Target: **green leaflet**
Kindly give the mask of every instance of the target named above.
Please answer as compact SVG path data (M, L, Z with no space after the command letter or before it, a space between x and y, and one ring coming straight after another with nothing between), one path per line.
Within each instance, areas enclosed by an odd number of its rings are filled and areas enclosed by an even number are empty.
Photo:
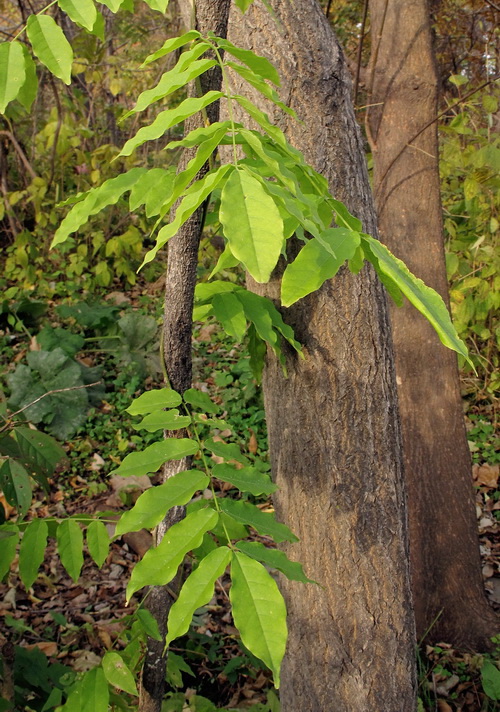
M93 0L58 0L59 7L68 15L70 19L78 25L90 31L92 30L97 18L97 11L95 6Z
M235 2L236 6L240 9L242 13L245 13L254 1L255 0L235 0Z
M19 531L16 526L8 525L2 525L0 532L8 536L3 536L0 540L0 580L1 582L8 572L15 556L19 537Z
M15 427L15 437L20 455L24 464L28 470L35 472L39 475L52 475L58 462L67 455L65 452L54 439L50 436L37 430L22 426Z
M275 687L280 688L280 668L285 651L287 638L286 609L285 603L276 583L262 564L240 552L234 552L231 564L231 581L230 598L235 625L240 632L242 641L252 654L259 658L272 670Z
M217 414L220 410L219 406L214 403L206 393L193 388L191 388L184 392L183 397L185 402L204 413Z
M241 453L239 446L235 443L227 444L210 438L204 441L205 448L209 449L214 454L227 460L234 460L241 463L241 464L248 465L249 461L247 457Z
M269 136L280 146L287 149L288 145L284 133L276 126L270 122L269 117L245 97L237 95L233 95L233 97L240 105Z
M171 195L176 173L174 168L170 168L166 170L161 168L153 168L142 174L132 187L129 199L129 207L130 211L135 211L140 205L145 205L145 211L148 218L159 214L163 205Z
M69 86L71 82L71 71L73 59L73 51L61 28L56 23L51 16L44 14L40 15L30 15L27 22L27 33L34 53L38 58L49 70L53 74Z
M228 40L217 37L216 39L217 43L220 48L240 61L248 67L258 76L270 81L277 86L281 84L279 75L276 69L271 62L264 57L257 55L252 51L237 47Z
M141 626L148 636L154 639L154 640L161 641L162 637L159 630L158 623L154 617L147 609L143 608L137 608L135 614Z
M216 280L217 281L206 283L198 283L195 288L195 300L201 304L212 301L213 296L216 294L233 292L240 289L240 287L231 282Z
M362 244L367 259L371 261L379 274L385 275L391 279L408 299L426 318L434 328L443 344L461 355L474 367L469 357L466 346L458 336L452 322L446 306L440 295L412 274L403 262L395 257L386 246L368 235L362 235ZM375 255L377 262L370 260L370 255Z
M81 707L80 712L108 712L109 698L109 691L108 686L103 669L99 666L94 668L87 672L81 682Z
M112 474L123 476L138 476L156 472L166 461L177 459L181 459L190 455L194 455L198 450L198 446L195 441L185 438L168 438L162 441L154 443L140 452L134 452L126 456L120 465Z
M37 95L38 87L38 81L36 69L36 66L26 46L23 44L23 49L26 75L25 80L20 89L17 96L17 99L28 112L29 112L34 101Z
M125 663L121 655L115 652L107 651L102 660L102 668L108 683L113 686L132 695L138 695L137 688L132 673Z
M226 244L224 250L221 254L214 268L210 274L208 279L212 279L215 275L224 270L230 269L235 267L240 264L239 260L233 255L230 249L229 245Z
M65 519L58 526L56 535L58 551L62 564L75 583L78 580L83 563L83 536L82 531L78 523L72 519Z
M232 336L238 341L242 341L247 329L247 322L242 304L234 294L230 292L228 293L215 294L212 301L213 311L216 317L228 335Z
M224 572L231 559L231 550L223 546L210 552L200 561L199 565L189 576L182 587L178 598L171 608L169 613L167 625L167 635L165 644L169 645L172 640L185 634L188 630L195 611L209 602L213 595L215 582Z
M288 114L296 119L298 118L295 111L281 101L276 91L265 82L262 78L249 68L227 60L224 64L238 73L241 77L258 91L266 98L272 102Z
M121 6L124 2L124 0L98 0L107 7L113 12L117 12L120 8Z
M16 41L11 42L5 42L0 44L0 113L4 113L8 104L17 97L21 88L25 82L26 78L25 57L22 44Z
M267 513L263 512L254 505L240 500L233 500L226 498L218 500L221 510L232 517L237 521L251 526L261 534L272 536L277 543L285 541L294 542L299 540L290 530L287 526L276 521L274 513Z
M360 220L352 216L344 204L330 197L329 201L336 213L336 221L339 226L343 226L356 232L361 232L362 228L362 224Z
M0 467L0 488L3 492L7 501L11 506L15 507L20 517L23 517L31 505L31 499L32 493L30 479L29 475L25 468L18 461L11 459L6 459Z
M283 222L279 211L274 201L266 192L259 181L244 170L234 170L223 187L221 196L220 217L226 239L234 256L239 259L257 282L263 283L268 281L281 253L283 242Z
M46 522L41 519L35 519L26 527L21 541L19 557L19 574L27 591L31 587L37 577L39 568L43 561L46 547L48 532L48 527Z
M191 147L200 145L222 129L226 132L232 129L233 125L231 121L224 121L222 122L213 122L210 126L194 129L187 134L183 139L169 142L165 148L167 150L183 147ZM241 125L237 124L235 125L238 127Z
M154 10L156 10L162 13L165 13L169 3L169 0L144 0L149 7Z
M168 408L176 407L182 403L182 398L177 392L169 388L151 390L144 393L133 401L131 405L125 410L131 415L141 415Z
M181 36L172 38L167 40L160 49L149 55L145 59L142 66L146 66L152 62L181 47L193 40L201 37L201 34L196 30L190 30Z
M283 306L288 307L308 294L319 289L324 282L336 275L343 263L353 257L361 241L360 234L344 228L331 228L321 233L321 243L315 238L308 241L301 250L296 258L292 263L287 265L283 275L281 289L281 299ZM330 250L326 249L323 243L327 244Z
M500 671L497 666L488 660L485 660L481 668L481 677L483 689L487 696L492 700L500 700Z
M205 508L193 512L187 515L185 519L171 527L157 547L148 551L143 558L134 568L126 592L127 602L135 592L146 585L165 585L171 581L184 557L189 551L201 545L205 533L216 525L218 518L217 512L210 508Z
M158 139L171 127L183 121L188 117L200 111L223 96L222 92L212 91L199 98L188 98L181 102L177 107L160 112L152 123L148 126L141 128L136 135L126 142L119 156L129 156L138 147L149 141Z
M174 220L170 223L166 225L159 231L156 246L145 255L142 266L153 260L159 249L175 235L179 229L186 221L199 207L208 197L234 167L230 164L226 164L221 166L216 170L207 174L203 179L199 180L188 188L185 192L184 197L177 209Z
M287 578L305 583L317 583L307 578L300 563L291 561L283 551L276 549L270 549L260 542L254 542L242 541L237 543L237 547L248 556L284 573Z
M87 529L86 536L88 550L90 555L99 568L102 566L107 557L109 552L110 542L109 536L106 527L102 521L98 520L94 520L89 525Z
M88 221L89 217L99 212L107 206L116 204L123 194L131 189L147 169L142 168L134 168L129 171L111 179L106 180L102 185L87 192L84 199L74 205L62 222L56 232L50 248L52 248L61 243L65 242L69 235L77 230Z
M237 469L231 465L225 463L216 465L212 469L213 476L224 481L232 484L242 491L250 493L254 495L270 494L277 490L277 486L271 481L269 475L259 472L255 467L246 467L241 469Z
M116 526L115 536L120 536L126 533L143 529L152 529L163 519L169 509L175 506L185 505L192 497L196 491L205 489L209 483L209 479L204 473L197 470L186 470L178 473L169 478L165 483L148 489L140 495L132 509L123 513Z
M141 422L132 426L137 430L144 429L150 432L154 432L158 430L176 430L188 427L191 422L191 418L188 416L180 416L178 409L165 411L163 410L155 411L145 416Z

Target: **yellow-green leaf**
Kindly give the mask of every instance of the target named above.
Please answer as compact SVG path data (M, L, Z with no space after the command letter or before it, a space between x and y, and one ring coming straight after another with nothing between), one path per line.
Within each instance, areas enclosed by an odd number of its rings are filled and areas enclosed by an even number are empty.
M56 23L51 16L43 14L41 15L30 15L27 22L27 34L32 46L33 52L49 71L68 85L71 83L71 70L73 58L73 51L61 28Z

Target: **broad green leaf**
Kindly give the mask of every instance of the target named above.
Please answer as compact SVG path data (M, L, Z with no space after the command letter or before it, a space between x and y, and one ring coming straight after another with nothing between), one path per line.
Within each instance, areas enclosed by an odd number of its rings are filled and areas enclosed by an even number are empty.
M278 72L271 62L264 57L257 55L250 50L239 48L226 39L216 38L220 48L240 61L252 70L259 77L270 80L275 85L280 87L280 78Z
M274 540L278 543L285 541L295 542L299 539L283 524L277 522L274 513L267 513L262 511L254 505L247 502L240 501L224 498L219 500L221 510L240 522L252 526L259 534L272 536Z
M169 3L169 0L144 0L149 7L154 10L156 10L162 13L165 13Z
M129 532L154 528L163 518L171 507L185 505L193 496L196 491L205 489L209 483L209 479L204 473L197 470L187 470L175 474L163 484L151 488L142 493L132 508L123 513L116 525L115 536L119 536Z
M67 455L59 444L50 436L37 430L22 426L15 427L15 437L24 466L29 470L41 475L52 475L58 462Z
M181 459L190 455L194 455L198 450L198 445L195 441L185 438L168 438L162 441L154 443L140 452L134 452L126 456L120 465L112 474L126 477L131 476L138 476L156 472L166 461L177 459Z
M182 587L178 598L172 606L169 613L167 625L167 634L165 644L169 645L174 639L185 634L188 630L195 611L209 602L213 596L215 582L224 572L231 559L231 550L224 546L216 549L200 561L199 565L189 576Z
M47 541L48 531L47 523L41 519L34 519L29 523L24 532L21 542L19 556L19 573L24 585L27 590L31 587L37 577L39 568L44 559L45 550Z
M283 222L279 211L274 201L265 191L259 181L244 170L234 170L222 188L220 211L220 219L232 253L239 259L257 282L263 283L268 281L280 255L283 244Z
M300 563L291 561L283 551L276 549L270 549L260 542L254 542L242 541L237 543L237 547L245 554L269 566L282 572L288 579L298 581L305 583L317 583L307 578Z
M402 292L408 299L427 319L434 328L443 344L461 355L473 366L464 343L458 336L452 322L446 306L440 295L411 273L403 262L395 257L387 248L387 247L368 235L362 235L363 247L368 244L372 253L377 257L379 269L393 280Z
M81 682L81 712L108 712L109 698L109 689L103 669L99 666L87 672Z
M246 333L247 327L247 322L242 304L232 292L214 295L212 302L213 310L216 317L228 335L233 336L236 340L241 341Z
M160 633L157 620L154 617L147 609L143 608L138 608L135 613L139 621L141 626L148 636L154 639L154 640L161 641L162 637Z
M62 222L56 232L51 245L52 248L61 243L65 242L69 235L77 230L88 221L89 217L99 212L107 206L116 204L124 193L132 189L135 184L145 172L145 168L134 168L129 171L106 181L100 186L89 191L83 200L74 205Z
M259 472L255 467L249 467L238 469L231 465L223 463L224 464L215 465L212 469L213 476L224 481L232 484L242 491L250 493L254 495L270 494L277 490L277 486L273 483L268 474Z
M133 695L138 694L137 688L132 673L125 663L120 654L112 651L107 651L102 660L102 668L105 676L109 684L123 691Z
M200 127L191 131L182 139L169 142L165 148L167 150L176 149L182 147L191 147L200 145L217 133L223 128L226 132L232 129L233 125L231 121L225 121L223 122L215 122L208 126ZM240 126L238 123L236 126Z
M226 245L209 277L210 280L217 274L222 271L233 268L240 264L240 262L232 253L229 246L230 245Z
M396 305L401 307L404 302L404 298L400 288L394 280L387 274L383 270L377 255L373 252L369 243L363 239L362 240L361 247L364 257L373 265L380 280Z
M241 77L258 91L265 97L291 116L297 119L296 112L281 101L276 91L265 82L263 78L259 76L249 68L230 61L223 63L238 73Z
M147 391L133 401L131 405L125 410L131 415L141 415L161 410L178 406L182 403L182 398L177 392L169 388L164 388Z
M185 45L193 40L201 37L201 34L196 30L190 30L181 36L172 38L167 40L160 49L149 55L144 61L142 67Z
M185 402L197 409L205 413L217 414L220 410L219 406L214 403L206 393L193 388L191 388L184 392L183 397Z
M8 525L3 525L0 532L8 534L10 536L3 537L0 541L0 580L1 582L8 572L16 554L16 552L19 536L19 531L16 526Z
M160 112L151 125L141 128L136 135L127 141L119 155L122 156L129 156L138 147L149 141L161 138L169 128L183 121L190 116L200 111L223 96L222 92L215 91L211 91L199 98L188 98L181 102L177 107Z
M29 474L23 466L18 461L11 459L6 459L0 467L0 488L3 492L7 501L11 506L15 507L20 517L24 516L31 504L32 492Z
M283 275L281 289L281 299L283 306L288 307L308 294L319 289L324 282L336 275L338 271L345 261L353 257L361 241L360 234L344 228L331 228L321 233L321 243L315 238L308 241L291 264L287 265ZM330 249L326 250L325 243Z
M78 25L90 31L92 30L97 18L97 11L95 6L93 0L58 0L59 7L68 15L70 19Z
M492 700L500 700L500 671L496 665L486 659L481 669L481 677L483 689L486 695Z
M179 229L209 196L233 168L232 164L226 164L221 166L216 170L207 174L203 179L199 180L193 184L186 190L181 203L177 208L174 220L170 223L166 225L159 231L155 247L146 254L141 267L153 260L160 248L177 233Z
M154 168L141 175L130 191L129 206L130 211L135 211L140 205L145 205L145 211L148 218L159 214L163 205L170 196L173 188L175 176L175 168L170 168L166 170L161 168Z
M216 525L218 518L217 512L210 508L205 508L193 512L187 515L185 519L171 527L157 547L148 551L140 562L134 567L126 592L127 602L136 591L147 585L165 585L171 581L184 557L189 551L201 545L205 533Z
M61 28L56 23L52 17L46 14L38 15L31 14L27 22L27 33L34 53L38 58L49 70L53 74L69 86L71 82L71 71L73 59L73 51Z
M239 290L239 286L233 283L220 280L213 281L215 282L205 283L199 282L195 288L195 300L200 303L211 302L215 294L233 292Z
M26 78L26 73L25 56L22 44L16 41L6 42L0 44L0 113L4 113L8 104L17 97L21 88L25 82Z
M191 422L190 416L180 416L178 409L164 411L162 410L153 412L145 416L141 422L132 427L137 430L143 429L149 432L154 432L158 430L176 430L188 427Z
M61 562L70 576L75 582L78 580L83 563L83 536L82 531L78 523L72 519L65 519L58 525L56 537L58 550Z
M280 668L285 651L287 638L286 609L285 603L276 583L262 564L240 552L234 552L231 564L231 582L230 597L234 622L240 633L242 641L251 653L263 661L273 673L274 685L279 689L280 681Z
M26 75L25 80L20 89L17 96L17 99L27 111L30 111L32 105L37 96L38 86L38 81L35 62L33 60L30 53L25 45L23 45L23 49Z
M110 542L109 536L106 527L102 521L98 520L94 520L89 525L87 529L86 536L88 550L90 555L100 569L107 557L109 552Z
M204 441L204 446L214 454L227 460L234 460L241 463L241 464L248 465L249 461L247 457L241 453L239 446L235 443L227 444L210 438Z

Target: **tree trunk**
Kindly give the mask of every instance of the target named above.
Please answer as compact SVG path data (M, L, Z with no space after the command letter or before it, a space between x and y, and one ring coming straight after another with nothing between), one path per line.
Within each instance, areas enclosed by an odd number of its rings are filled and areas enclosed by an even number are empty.
M470 460L462 409L456 355L441 345L431 326L416 310L407 304L391 310L409 511L412 586L418 636L423 636L430 629L428 639L437 642L441 640L476 650L483 649L498 629L498 620L486 601L481 574ZM370 0L372 48L372 85L368 125L374 159L374 188L381 240L419 277L435 289L448 301L440 194L437 130L434 120L437 114L438 81L434 63L429 10L426 0Z
M319 291L283 312L304 346L306 361L289 356L287 379L270 353L263 378L273 472L280 489L275 499L277 514L301 539L287 553L304 564L308 575L321 583L322 588L283 581L289 614L290 639L282 673L281 708L287 712L410 712L415 709L414 627L410 596L406 516L390 330L384 291L370 268L354 276L344 269ZM351 85L343 55L316 0L270 0L276 19L258 2L243 17L234 11L229 33L230 40L269 57L277 66L283 81L282 98L290 104L304 121L302 125L281 114L274 116L292 144L304 152L306 159L329 179L333 193L363 220L365 231L377 232L365 163L363 144L350 100ZM259 292L279 300L279 276L267 286L258 286Z

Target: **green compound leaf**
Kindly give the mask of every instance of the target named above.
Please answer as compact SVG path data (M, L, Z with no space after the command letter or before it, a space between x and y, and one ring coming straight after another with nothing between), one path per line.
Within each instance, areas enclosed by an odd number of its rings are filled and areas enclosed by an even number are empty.
M185 402L197 409L205 413L217 414L220 410L219 406L214 403L206 393L193 388L191 388L184 392L183 397Z
M177 107L160 112L152 124L141 128L136 135L127 141L119 155L122 156L130 156L134 150L148 141L155 140L162 137L169 128L183 121L190 116L200 111L223 96L222 92L212 91L199 98L188 98L181 102Z
M281 291L281 300L283 305L287 307L309 294L319 289L324 282L336 275L343 263L353 257L361 241L360 234L344 228L331 228L321 233L321 242L315 238L309 240L301 250L295 260L287 266L283 275Z
M437 333L441 341L445 346L461 355L474 367L465 345L458 335L454 327L445 303L439 294L425 284L411 273L403 262L395 257L386 246L367 235L362 235L362 245L366 256L370 261L370 255L374 255L376 259L375 269L390 278L414 306L426 317Z
M108 712L109 698L109 690L107 681L103 670L100 666L94 668L86 673L84 677L81 681L81 707L79 712Z
M185 519L171 527L157 547L148 551L143 558L134 568L126 592L127 602L136 591L147 585L165 585L171 581L184 557L190 550L195 549L201 545L204 534L215 526L218 520L218 515L216 511L210 508L205 508L193 512L187 515Z
M154 432L158 430L176 430L188 427L191 422L191 418L188 416L180 416L178 409L163 411L155 411L145 416L141 422L132 426L137 430L144 429L150 432Z
M16 41L0 43L0 113L4 113L8 104L17 97L26 79L26 71L25 56L22 44Z
M237 543L237 547L245 554L269 566L282 572L288 579L298 581L305 583L317 583L307 578L300 563L291 561L283 551L276 549L270 549L260 542L254 542L242 541Z
M59 7L68 15L70 19L78 25L90 31L92 30L97 18L97 11L95 6L93 0L58 0Z
M131 415L141 415L150 413L168 408L176 407L182 403L182 398L177 392L169 388L155 389L146 392L134 400L130 406L125 410Z
M132 672L128 668L120 654L111 651L107 651L102 660L102 668L107 681L111 685L123 691L133 695L138 695L137 689Z
M78 523L72 519L65 519L58 526L56 535L58 551L62 564L75 583L78 580L83 563L83 536L82 531Z
M146 490L137 500L132 509L123 513L116 526L115 536L120 536L126 533L143 529L152 529L161 521L171 507L183 505L190 501L196 491L206 489L210 479L202 472L195 470L187 470L175 474L164 483Z
M220 48L237 59L251 69L255 74L264 79L270 80L275 86L280 86L280 78L278 72L271 62L264 57L257 55L252 51L237 47L228 40L217 37L216 39Z
M190 30L181 36L172 38L167 40L160 49L149 55L144 61L142 66L146 66L152 62L187 44L193 40L201 37L201 34L196 30Z
M140 452L135 452L126 456L120 465L112 474L126 477L133 476L139 476L155 472L166 462L170 460L181 459L188 456L193 455L198 451L198 445L195 441L185 438L168 438L162 441L154 443Z
M48 532L48 527L46 522L40 519L34 519L25 530L21 541L19 557L19 573L24 585L27 590L31 587L37 577L39 568L43 561L46 547Z
M214 314L228 335L233 336L236 340L241 341L246 333L247 327L247 322L244 310L242 304L233 293L222 293L214 295L212 302L213 310Z
M134 211L142 205L145 205L145 210L147 218L160 214L161 208L170 196L173 188L176 173L174 168L165 169L159 168L154 168L149 170L140 177L131 189L129 201L129 207L130 211Z
M213 595L215 582L224 572L231 559L231 551L227 547L222 546L209 553L206 557L202 559L198 567L187 578L180 592L177 600L170 610L167 625L167 635L165 644L169 645L172 640L185 634L188 630L195 611L210 601Z
M102 566L107 557L109 552L110 542L109 536L106 527L102 521L98 520L94 520L89 525L87 529L86 536L88 550L90 555L99 568Z
M0 528L0 532L2 536L0 539L0 580L1 582L8 572L15 556L19 537L19 531L17 527L12 525L2 525Z
M116 204L124 193L132 189L135 184L145 172L145 168L134 168L129 171L114 178L105 181L102 185L87 192L82 198L68 213L57 230L51 245L51 249L61 243L65 242L69 235L77 230L88 221L89 217L99 212L107 206Z
M293 534L287 526L276 521L274 513L267 513L263 512L254 505L247 502L233 500L226 498L218 500L221 510L232 517L237 521L252 526L259 534L272 536L274 540L278 543L285 541L293 542L297 542L298 538Z
M286 609L285 603L276 583L262 564L240 552L234 552L231 565L231 578L232 582L230 593L234 623L240 632L242 641L251 653L263 661L273 673L275 687L280 688L280 668L285 651L287 638Z
M71 71L73 59L73 51L61 28L56 23L51 16L43 14L41 15L30 15L27 22L27 34L32 46L33 52L49 71L68 85L71 83Z
M15 507L20 517L23 517L29 508L31 503L32 492L30 478L28 473L24 467L18 461L11 459L6 459L0 467L0 488L3 492L7 501L11 506Z
M274 201L266 192L259 181L244 170L234 170L222 188L220 211L220 219L232 253L246 268L257 282L263 283L268 281L280 255L284 240L283 223L279 210Z
M277 490L277 486L271 481L269 475L259 472L255 467L249 467L238 469L231 465L223 463L224 464L215 465L212 469L213 476L219 479L232 484L241 491L250 493L256 496L264 494L268 495Z

